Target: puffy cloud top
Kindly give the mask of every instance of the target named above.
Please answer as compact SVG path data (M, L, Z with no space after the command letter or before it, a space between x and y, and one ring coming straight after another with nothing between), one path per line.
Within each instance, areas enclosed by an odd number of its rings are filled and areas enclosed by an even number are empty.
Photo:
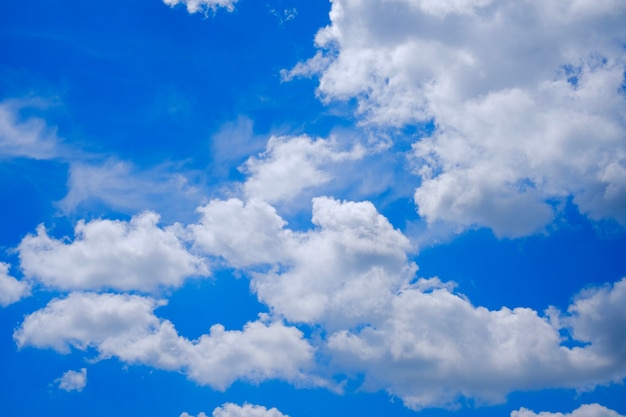
M154 291L162 287L175 287L181 285L185 279L191 276L206 276L209 272L204 260L188 252L177 236L175 225L164 229L157 226L159 218L155 213L145 212L134 217L128 222L107 220L81 221L75 226L75 240L68 243L63 239L53 239L48 234L42 224L37 229L37 235L27 235L18 246L21 264L25 276L38 281L49 287L63 289L106 289Z
M574 0L555 2L521 2L513 0L437 1L415 0L374 1L333 0L330 25L317 33L318 56L285 73L286 78L317 73L320 77L319 94L326 101L356 99L362 122L384 127L433 122L435 131L415 144L413 155L421 181L414 194L419 214L431 224L442 221L460 227L490 226L498 236L514 237L536 233L553 219L555 208L546 202L572 197L582 212L594 219L612 218L626 225L626 97L624 90L626 28L623 24L626 7L623 2Z

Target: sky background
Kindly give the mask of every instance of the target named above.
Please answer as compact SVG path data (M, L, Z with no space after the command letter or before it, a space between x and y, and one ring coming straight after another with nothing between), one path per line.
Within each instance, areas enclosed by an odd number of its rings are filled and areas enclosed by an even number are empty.
M620 0L519 1L515 0L318 0L131 0L122 3L28 1L0 3L0 356L0 415L52 415L213 417L284 417L367 415L415 416L616 417L626 415L626 4Z

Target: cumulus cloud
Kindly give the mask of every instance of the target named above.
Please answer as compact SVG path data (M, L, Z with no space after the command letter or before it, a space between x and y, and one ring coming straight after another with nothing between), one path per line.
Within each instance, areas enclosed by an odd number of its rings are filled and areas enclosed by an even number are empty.
M55 381L58 385L59 389L67 391L77 391L79 392L83 390L87 383L87 372L86 368L82 368L78 371L69 370L63 374L64 375Z
M473 304L462 295L454 292L454 285L436 279L415 279L416 266L407 257L410 246L408 239L391 225L370 202L349 202L323 197L313 200L312 221L315 227L307 231L292 231L268 203L217 200L202 209L212 223L206 221L193 229L197 240L205 239L203 250L222 257L233 266L248 270L253 290L275 315L292 322L321 325L325 332L322 350L331 364L331 372L364 376L364 389L383 390L402 399L413 410L431 406L452 406L462 397L500 403L511 391L540 389L548 387L586 387L623 379L626 374L626 363L623 358L624 299L626 292L626 279L606 287L582 291L565 313L551 309L545 314L526 308L490 310ZM567 333L583 347L567 347L561 332ZM254 233L248 237L231 224ZM265 263L267 267L259 270L258 263ZM261 257L250 256L259 250Z
M9 158L23 157L35 159L50 159L59 155L59 140L56 134L56 129L48 126L44 120L36 117L29 117L24 120L20 116L20 112L23 108L28 107L28 102L13 100L0 101L0 159Z
M498 236L521 236L539 231L553 219L555 208L546 202L573 197L580 210L594 219L612 218L626 225L626 131L624 83L626 30L622 24L626 7L618 1L596 2L568 0L556 4L549 2L518 2L513 0L447 1L399 0L379 1L333 0L329 26L319 31L315 39L320 53L283 74L283 79L319 73L318 95L325 101L355 99L362 123L384 127L434 123L434 133L415 144L413 154L422 180L414 196L420 215L430 223L449 222L464 228L478 225L492 228Z
M582 406L570 413L565 414L560 412L552 413L554 412L543 412L537 413L525 408L521 408L520 410L511 412L511 417L624 417L616 412L598 404L587 404Z
M286 223L277 213L274 207L263 201L253 200L245 202L234 198L227 200L214 200L197 210L202 215L200 223L188 226L190 237L197 249L205 253L222 257L235 267L244 267L261 264L275 263L284 259L288 243L291 239L291 232L282 228Z
M9 275L9 269L10 265L6 263L0 262L0 306L5 307L16 302L29 295L30 295L30 284L26 282L18 280Z
M83 350L94 349L100 359L115 357L126 363L147 365L160 369L183 372L192 380L222 391L239 378L256 383L269 379L279 378L289 381L313 381L305 377L303 370L310 366L313 356L313 349L303 338L303 334L295 328L286 326L278 321L260 321L248 322L242 331L228 331L218 324L212 326L209 333L196 340L190 340L179 335L171 322L157 317L153 311L164 302L141 296L116 294L73 293L65 298L52 300L46 307L27 316L13 335L19 348L30 346L38 348L51 348L61 353L69 353L72 348Z
M213 417L289 417L286 415L281 413L278 409L274 408L267 409L266 407L258 405L247 404L247 403L241 406L231 403L227 403L217 408L212 413Z
M603 351L604 338L620 338L620 327L612 327L599 332L586 348L563 346L559 330L549 319L528 308L491 310L473 305L465 298L437 285L432 285L429 291L409 286L392 299L387 314L374 325L353 331L345 330L335 332L328 337L328 347L337 367L365 376L364 387L375 390L384 389L403 400L406 406L415 409L432 406L452 406L462 397L473 398L488 402L503 402L508 393L517 390L531 390L552 387L588 387L598 383L622 379L626 374L626 367L622 355ZM585 313L602 317L597 310ZM618 320L624 320L623 310Z
M163 0L163 2L171 7L174 7L179 4L183 4L187 9L188 13L194 13L199 12L203 13L214 12L219 8L224 8L229 11L233 11L234 7L238 0Z
M398 231L368 202L344 202L326 197L313 199L313 214L312 221L316 228L306 232L296 232L285 227L286 223L269 204L255 200L244 202L238 199L216 200L198 210L203 214L201 224L189 226L196 246L207 254L219 256L235 267L246 268L258 265L275 265L267 273L253 272L251 285L261 301L269 305L275 312L292 321L311 323L322 321L333 327L357 324L377 310L384 307L387 296L411 279L416 267L407 260L406 251L410 249L409 241Z
M337 142L332 139L313 139L304 135L297 137L282 136L270 138L267 144L266 151L257 158L252 157L247 160L243 167L243 171L249 176L243 186L245 195L249 198L255 198L274 203L289 199L295 199L303 190L328 183L333 177L325 167L331 164L363 158L365 152L363 148L358 146L349 151L341 151Z
M177 236L177 226L161 228L157 225L160 216L151 212L145 212L132 218L129 222L108 220L79 221L75 228L75 239L69 243L66 239L56 239L49 236L43 225L39 226L35 235L27 235L18 246L21 265L25 277L38 281L49 287L61 289L106 289L154 291L162 287L179 287L185 279L192 276L206 276L209 272L204 260L188 252Z
M282 270L271 270L266 273L253 272L251 285L261 301L271 306L274 311L292 321L311 323L324 323L331 328L344 328L366 323L387 307L389 297L413 277L416 266L407 260L406 252L410 247L408 240L377 212L370 202L347 202L325 197L313 199L313 212L312 221L316 228L297 235L291 234L292 238L288 244L288 258Z

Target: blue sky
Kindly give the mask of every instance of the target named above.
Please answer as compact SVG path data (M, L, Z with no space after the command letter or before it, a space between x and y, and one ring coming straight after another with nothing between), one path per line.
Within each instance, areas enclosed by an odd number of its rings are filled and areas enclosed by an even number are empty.
M0 386L2 415L41 415L249 417L376 415L412 416L611 417L626 416L626 125L626 5L614 0L517 1L511 0L332 0L171 0L92 4L70 0L61 2L5 2L0 8L0 167L2 188L0 226Z

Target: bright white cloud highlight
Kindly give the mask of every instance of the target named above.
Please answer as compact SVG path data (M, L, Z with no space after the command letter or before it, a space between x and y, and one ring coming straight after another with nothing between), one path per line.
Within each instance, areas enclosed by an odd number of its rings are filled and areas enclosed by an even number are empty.
M247 403L241 406L231 403L227 403L217 408L212 412L213 417L290 417L281 413L278 409L274 408L267 409L266 407L258 405L247 404Z
M229 11L233 11L234 7L238 0L163 0L163 2L171 7L173 7L179 4L183 4L187 9L188 13L195 13L197 12L208 13L209 11L214 12L219 8L224 8Z
M87 372L86 368L82 368L78 371L69 370L63 374L63 376L55 381L58 385L59 389L67 391L77 391L79 392L83 390L87 383Z
M444 222L464 227L490 226L498 236L519 236L537 232L553 219L554 209L546 200L562 201L571 195L581 211L594 219L612 218L626 225L626 97L624 87L626 28L623 24L626 7L619 1L520 2L515 0L445 1L402 0L382 1L332 0L331 24L317 33L316 42L320 51L314 58L283 74L284 78L317 73L320 77L318 93L324 101L357 99L357 111L363 122L384 127L434 122L435 132L415 144L414 155L422 181L414 195L419 212L429 223Z
M49 287L63 289L98 289L107 288L123 290L155 291L162 287L178 287L187 277L208 275L208 269L203 259L189 253L177 237L176 226L161 228L157 225L159 217L156 213L145 212L132 218L129 222L106 220L96 220L89 222L79 221L75 228L75 239L69 243L66 239L54 239L48 235L43 225L38 226L36 235L29 235L24 238L18 247L22 270L25 276L38 281Z
M570 413L565 413L558 412L554 413L550 412L543 412L537 413L525 408L521 408L520 410L511 412L511 417L624 417L616 412L598 404L587 404L582 406Z
M243 167L244 172L250 176L243 185L246 197L259 199L272 203L294 199L304 190L328 183L333 177L326 167L332 164L337 164L341 162L360 159L364 156L364 149L358 146L349 151L342 151L334 139L312 139L307 136L292 137L283 136L279 137L271 137L267 144L266 150L257 158L253 157L247 160Z
M22 157L37 159L49 159L58 155L59 151L58 147L59 141L56 135L56 129L49 127L42 119L35 117L31 117L24 120L20 117L19 112L30 103L13 100L7 100L0 103L0 159Z
M146 365L161 369L183 372L193 381L223 391L238 378L255 383L270 379L280 378L289 381L313 381L305 376L304 370L310 366L313 358L313 348L304 340L301 331L274 321L260 321L248 322L242 331L228 331L218 324L211 326L210 332L193 341L179 335L170 321L159 319L153 311L164 303L150 298L131 295L111 294L73 293L63 299L54 299L45 308L28 315L13 335L18 347L51 348L61 353L69 353L72 348L83 350L94 349L101 359L116 357L125 363Z
M9 275L9 264L0 262L0 306L5 307L16 302L29 295L30 295L30 285L23 281L18 280Z

